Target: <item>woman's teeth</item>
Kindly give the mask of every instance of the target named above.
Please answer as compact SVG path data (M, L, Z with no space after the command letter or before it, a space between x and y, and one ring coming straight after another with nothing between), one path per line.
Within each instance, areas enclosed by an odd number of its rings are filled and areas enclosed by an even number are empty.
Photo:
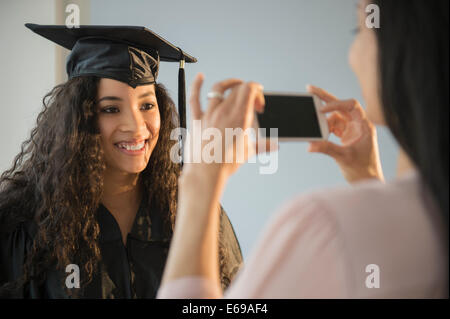
M124 149L133 151L140 150L145 146L145 141L142 142L138 144L137 144L119 143L118 146L119 148L123 148Z

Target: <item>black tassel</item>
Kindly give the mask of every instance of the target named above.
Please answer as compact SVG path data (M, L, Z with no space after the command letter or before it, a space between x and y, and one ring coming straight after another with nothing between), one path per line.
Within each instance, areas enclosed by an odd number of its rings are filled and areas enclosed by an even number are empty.
M178 108L180 120L180 127L185 128L186 128L186 101L185 80L185 72L184 68L179 67L178 86Z
M180 62L179 72L178 79L178 108L180 127L186 129L186 100L185 77L185 73L184 66L185 62L184 55L181 49L180 50L181 55ZM180 136L180 143L181 161L180 163L182 168L183 164L184 145L183 136Z

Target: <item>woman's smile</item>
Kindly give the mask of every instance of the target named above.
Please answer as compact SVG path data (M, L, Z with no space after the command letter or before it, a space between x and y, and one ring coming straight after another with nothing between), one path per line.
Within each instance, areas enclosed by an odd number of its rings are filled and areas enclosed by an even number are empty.
M136 156L136 155L140 155L145 153L148 147L148 139L144 139L146 140L134 141L122 141L114 144L115 147L121 152L127 155Z

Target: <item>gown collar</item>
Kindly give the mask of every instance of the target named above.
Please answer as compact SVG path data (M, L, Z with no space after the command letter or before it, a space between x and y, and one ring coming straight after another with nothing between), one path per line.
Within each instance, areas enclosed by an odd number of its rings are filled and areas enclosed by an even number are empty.
M154 204L149 207L147 198L144 197L141 202L137 213L133 222L132 228L127 238L127 243L130 238L143 242L168 241L164 238L162 217L160 213L155 211ZM100 203L97 214L97 218L100 228L100 234L99 241L102 243L119 240L122 241L122 237L119 225L114 217L104 205Z

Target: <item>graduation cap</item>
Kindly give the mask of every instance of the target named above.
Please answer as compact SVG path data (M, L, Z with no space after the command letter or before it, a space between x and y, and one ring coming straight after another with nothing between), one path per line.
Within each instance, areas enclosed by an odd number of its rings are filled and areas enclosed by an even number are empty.
M139 85L152 84L156 82L160 61L175 62L180 62L178 81L178 109L180 121L180 127L186 128L186 97L184 64L198 62L195 58L180 49L145 27L135 26L118 26L82 25L77 28L69 28L64 25L40 25L27 23L25 26L36 33L71 51L66 63L66 69L69 79L79 76L88 75L114 79L126 83L134 88Z

